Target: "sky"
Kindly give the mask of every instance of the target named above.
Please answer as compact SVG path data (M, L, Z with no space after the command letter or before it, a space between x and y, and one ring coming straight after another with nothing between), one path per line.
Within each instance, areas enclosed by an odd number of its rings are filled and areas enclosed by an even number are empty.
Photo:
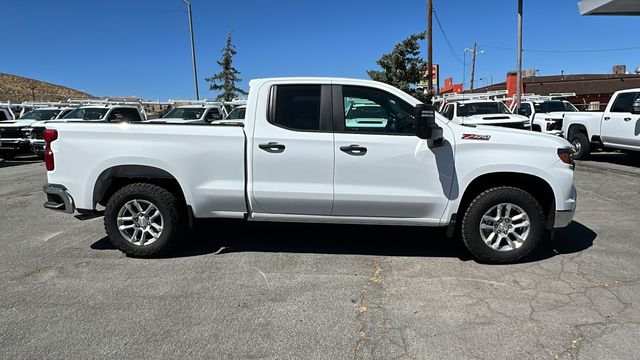
M0 33L0 71L54 83L85 91L96 96L137 96L152 100L195 98L186 7L181 0L3 0L2 29ZM253 78L281 76L330 76L367 78L366 69L377 69L376 60L409 35L427 29L426 0L261 0L192 0L193 16L201 99L216 97L203 79L218 71L218 61L228 32L232 30L237 52L233 65L241 72L241 87L248 91L248 81ZM534 68L542 75L589 73L610 73L613 65L626 64L630 72L640 65L640 40L628 30L640 27L640 19L632 17L580 17L576 0L524 0L524 51L523 69ZM434 63L440 64L441 80L452 75L456 83L461 81L465 62L467 86L470 75L470 56L463 51L477 42L484 53L477 57L476 87L505 80L506 72L516 68L517 20L517 0L433 0L435 11L444 33L434 19ZM636 48L631 50L597 51L623 48Z

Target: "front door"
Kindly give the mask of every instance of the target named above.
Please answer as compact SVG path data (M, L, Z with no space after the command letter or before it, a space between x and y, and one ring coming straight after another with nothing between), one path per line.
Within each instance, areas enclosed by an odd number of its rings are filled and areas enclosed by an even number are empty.
M640 115L635 115L631 113L632 106L635 101L640 98L640 92L626 92L618 95L613 104L608 111L604 113L601 128L601 138L605 144L612 144L626 146L640 147Z
M282 214L330 215L333 202L334 160L334 143L331 120L331 85L303 84L299 85L276 85L271 87L267 119L256 119L251 152L252 160L252 186L251 191L254 210L257 213Z
M445 209L452 186L453 166L453 150L449 143L433 149L429 148L426 141L415 136L415 114L414 107L390 93L374 88L354 86L334 86L334 110L334 118L335 140L335 192L332 216L347 216L440 219Z

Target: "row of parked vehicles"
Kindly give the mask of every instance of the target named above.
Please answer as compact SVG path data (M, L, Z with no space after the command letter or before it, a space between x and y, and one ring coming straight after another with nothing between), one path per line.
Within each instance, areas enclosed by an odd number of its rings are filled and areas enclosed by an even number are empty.
M70 99L64 102L25 102L20 104L0 103L0 157L10 159L19 154L26 153L32 153L42 157L45 149L44 131L48 123L76 121L99 122L126 122L199 124L243 121L246 101L238 100L228 102L181 100L171 100L165 104L173 109L160 118L148 118L144 105L155 104L136 101L114 99L96 100L85 99L77 100Z
M436 106L444 117L458 124L467 126L488 125L530 130L566 138L572 144L575 160L588 156L593 149L632 151L640 151L640 89L630 89L616 92L611 99L604 112L581 112L571 103L562 99L576 95L571 93L561 93L542 96L531 94L524 94L521 99L521 104L518 110L513 98L507 98L505 90L478 94L460 94L436 99Z

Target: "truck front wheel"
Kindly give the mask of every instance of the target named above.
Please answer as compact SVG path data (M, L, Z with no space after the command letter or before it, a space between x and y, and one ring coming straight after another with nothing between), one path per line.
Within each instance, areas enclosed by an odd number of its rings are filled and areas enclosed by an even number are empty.
M164 188L156 185L145 183L135 183L124 186L113 194L107 203L105 210L104 225L109 238L113 245L127 255L139 257L154 257L168 252L179 240L183 233L184 228L183 224L182 207L176 197Z
M591 145L589 140L585 134L580 132L574 132L571 136L569 140L572 145L574 154L573 155L574 159L582 159L587 157L590 153L590 145Z
M497 187L484 191L475 197L464 213L461 226L461 236L464 243L475 258L482 262L489 263L510 263L515 262L526 256L537 247L544 232L544 213L538 201L525 191L514 187Z

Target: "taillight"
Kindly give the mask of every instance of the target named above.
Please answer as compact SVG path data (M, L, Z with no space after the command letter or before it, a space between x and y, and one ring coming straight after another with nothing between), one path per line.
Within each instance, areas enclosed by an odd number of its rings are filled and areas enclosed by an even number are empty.
M54 161L54 157L53 153L51 149L51 143L58 138L58 134L57 130L51 129L45 129L44 134L44 138L46 146L45 147L44 158L47 171L53 171L55 167Z

